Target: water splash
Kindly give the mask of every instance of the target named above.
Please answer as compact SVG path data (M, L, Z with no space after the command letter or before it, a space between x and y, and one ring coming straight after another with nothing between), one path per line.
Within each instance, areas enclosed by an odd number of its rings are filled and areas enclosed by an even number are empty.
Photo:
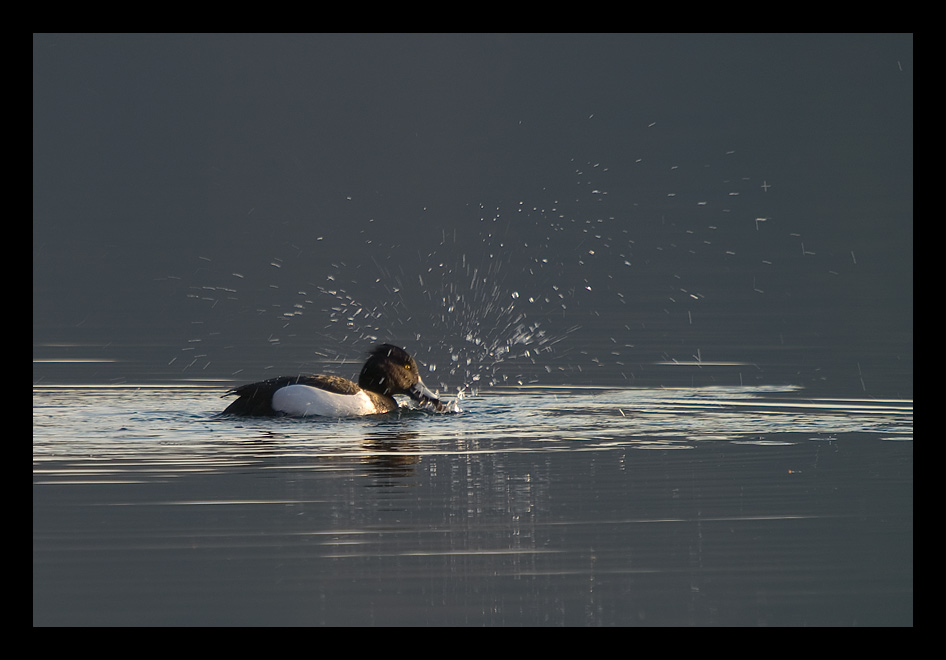
M812 242L770 211L768 204L778 195L778 181L748 174L736 151L729 149L703 161L643 151L615 164L577 156L563 164L573 180L547 190L525 191L512 205L476 203L464 217L440 219L439 246L420 243L430 232L406 234L407 245L384 243L372 234L355 251L322 235L306 248L287 244L283 254L255 255L256 265L243 261L190 288L188 295L205 309L177 363L185 370L204 370L230 347L294 347L290 361L275 355L271 364L311 371L311 362L357 362L369 345L383 340L406 345L428 368L432 385L459 390L504 384L528 384L615 365L629 382L640 369L632 363L677 364L701 354L700 365L738 361L742 356L718 353L709 343L714 331L708 318L727 305L757 305L760 300L776 306L789 297L801 271L839 274L858 265L847 250L844 264L827 269ZM773 344L783 341L778 332L770 331L763 340ZM202 276L215 271L210 258L203 258ZM654 344L649 353L640 350L647 341Z

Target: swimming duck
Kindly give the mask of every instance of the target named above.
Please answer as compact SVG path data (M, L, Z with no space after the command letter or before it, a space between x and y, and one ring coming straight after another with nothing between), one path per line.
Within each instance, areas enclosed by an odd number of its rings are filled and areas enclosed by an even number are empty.
M381 344L370 351L369 356L359 375L358 383L342 377L330 375L305 375L274 378L260 382L240 386L228 391L224 396L237 395L237 399L228 406L223 414L250 416L305 416L316 415L336 417L357 416L389 412L399 407L392 395L399 394L406 395L419 404L442 412L444 405L437 396L428 390L421 380L415 360L403 349L390 344Z

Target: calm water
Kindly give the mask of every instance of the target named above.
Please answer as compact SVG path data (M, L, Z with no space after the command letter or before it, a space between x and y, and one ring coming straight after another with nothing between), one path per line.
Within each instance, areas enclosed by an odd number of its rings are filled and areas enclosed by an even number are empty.
M38 35L33 39L33 624L497 625L911 625L913 621L913 37L900 35ZM403 345L419 360L426 384L443 392L471 391L453 415L413 412L362 420L246 420L218 418L227 386L304 372L357 375L366 351L380 341Z
M247 420L215 417L224 404L217 388L35 387L33 393L33 625L65 624L452 625L913 625L913 485L912 400L806 399L805 391L786 387L718 387L671 389L516 389L491 391L460 400L460 413L444 415L411 412L358 420Z

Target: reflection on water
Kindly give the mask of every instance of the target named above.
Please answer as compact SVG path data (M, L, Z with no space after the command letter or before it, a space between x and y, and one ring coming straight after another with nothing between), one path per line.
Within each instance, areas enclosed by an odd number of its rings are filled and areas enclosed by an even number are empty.
M660 390L515 390L465 398L457 415L411 412L357 420L223 419L218 391L195 388L34 388L33 592L34 624L505 625L897 625L912 624L912 401L806 400L803 391L770 387Z

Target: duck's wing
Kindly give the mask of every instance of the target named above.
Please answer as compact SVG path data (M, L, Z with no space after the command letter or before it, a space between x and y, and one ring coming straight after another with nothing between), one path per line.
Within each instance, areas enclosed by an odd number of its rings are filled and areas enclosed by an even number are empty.
M299 376L295 383L319 388L334 393L352 395L357 394L361 389L356 383L346 378L332 375L317 374L309 376Z

